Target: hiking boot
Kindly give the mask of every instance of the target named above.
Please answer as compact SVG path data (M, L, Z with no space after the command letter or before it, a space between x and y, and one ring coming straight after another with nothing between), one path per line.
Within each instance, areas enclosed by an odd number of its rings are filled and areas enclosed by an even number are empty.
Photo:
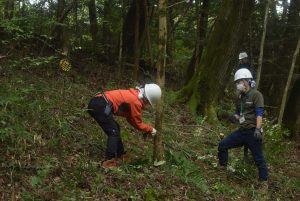
M115 169L119 167L120 166L119 162L115 159L109 159L111 160L106 160L102 163L102 167L105 169Z

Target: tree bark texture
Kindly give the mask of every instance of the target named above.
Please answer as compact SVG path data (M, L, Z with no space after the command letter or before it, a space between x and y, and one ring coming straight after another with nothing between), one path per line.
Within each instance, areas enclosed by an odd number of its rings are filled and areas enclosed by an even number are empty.
M112 15L112 2L114 2L110 0L106 0L104 3L104 7L103 24L103 43L105 52L107 59L107 60L111 59L115 60L111 57L113 57L113 47L112 35L111 26L113 22L111 21Z
M133 62L134 60L134 51L135 31L136 11L136 1L140 2L142 0L133 0L124 21L123 32L123 57L125 61L129 62ZM139 2L140 7L139 26L139 38L141 37L143 32L145 28L145 14L144 7L141 2L140 4ZM141 39L138 40L141 41Z
M140 42L140 28L139 30L140 22L140 2L142 1L136 0L135 3L136 3L135 8L135 20L134 37L134 61L133 78L135 80L137 80L138 73L139 67L140 48L139 44Z
M243 0L239 1L230 0L226 1L223 1L213 29L210 35L207 46L204 48L199 65L198 65L192 78L177 94L177 98L181 101L188 102L191 111L195 114L200 113L206 116L209 122L218 122L217 117L217 112L216 107L221 96L225 88L225 83L232 79L230 76L233 66L229 64L231 60L236 55L240 37L248 23L252 8L254 4L254 0Z
M189 82L193 75L197 66L198 66L202 53L204 46L204 41L206 37L207 28L208 24L209 2L209 0L203 0L203 2L200 11L197 9L200 13L197 12L197 16L199 16L199 19L197 23L197 33L196 37L197 37L196 41L196 45L194 50L193 55L191 59L187 68L185 79L185 84L187 84ZM200 5L195 5L198 6Z
M167 35L167 26L166 7L167 5L166 0L159 0L159 24L158 51L157 72L157 82L160 86L162 88L162 92L164 93L165 81L165 73L166 57ZM163 98L159 102L156 109L156 115L155 126L157 130L157 134L154 139L154 143L153 156L154 161L161 161L164 159L164 155L162 139L162 126L164 110L163 102Z
M89 12L90 28L90 33L92 38L93 44L93 48L94 52L97 52L97 42L98 44L97 35L98 31L97 22L96 9L95 0L90 0L88 4Z

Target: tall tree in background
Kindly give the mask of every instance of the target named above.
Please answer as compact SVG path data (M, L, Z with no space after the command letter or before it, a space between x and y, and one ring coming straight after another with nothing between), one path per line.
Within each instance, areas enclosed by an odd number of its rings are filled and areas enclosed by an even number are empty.
M136 52L135 45L139 45L136 47L143 46L139 44L141 40L140 38L145 28L145 13L143 3L141 0L132 0L124 21L123 32L123 57L127 62L134 63L134 58L137 56L134 56L141 53ZM136 21L139 20L138 28L139 32L140 33L136 34L137 29L137 25ZM139 5L140 7L138 10L135 5ZM138 35L138 41L136 37L134 37ZM137 14L140 16L137 18ZM135 43L137 40L138 44ZM136 13L137 11L140 13Z
M196 44L192 57L187 68L185 79L185 83L188 83L192 77L194 73L195 70L199 64L199 63L202 53L204 46L204 40L205 40L208 23L208 19L209 5L210 0L203 0L202 3L201 9L199 9L200 5L200 0L196 0L195 4L196 8L196 13L197 19L199 19L197 22Z
M299 142L300 138L300 89L300 75L295 73L293 77L295 81L291 81L293 82L291 87L290 90L291 91L288 99L284 113L283 122L291 132L291 137L292 137L297 141ZM299 63L298 61L298 65L299 67Z
M56 17L56 25L54 29L51 34L52 35L54 35L56 40L56 47L59 48L63 48L64 50L64 52L66 52L68 48L67 46L68 46L69 37L67 35L66 28L66 24L65 26L64 22L67 17L69 13L74 7L76 4L77 0L73 0L72 3L71 1L67 7L66 4L64 0L58 0L57 4Z
M168 31L167 42L167 50L166 48L167 54L167 61L166 59L167 65L173 66L173 58L174 40L174 31ZM170 6L167 10L167 30L173 30L174 26L174 16L173 6ZM174 2L170 0L167 2L172 5Z
M268 17L269 7L271 3L271 0L267 0L266 5L264 19L264 23L262 36L261 41L260 48L260 52L258 64L258 67L256 81L256 87L259 88L261 73L262 66L263 60L263 56L265 40L267 28ZM273 3L274 5L274 2Z
M140 47L139 42L140 44L140 2L142 1L138 0L135 0L135 11L134 36L134 62L133 79L135 80L137 79L139 67Z
M159 27L158 48L158 58L156 67L157 69L157 83L161 86L162 90L164 96L165 76L166 54L167 36L167 26L166 7L167 5L166 0L159 0ZM162 134L163 109L164 111L163 100L163 95L157 106L156 113L156 115L155 126L157 130L157 134L154 139L154 143L153 156L154 161L162 161L164 158L162 139L161 132Z
M200 62L191 80L177 93L177 97L182 101L189 102L190 110L195 113L199 112L207 117L209 122L217 122L217 113L216 108L219 99L224 90L225 84L230 78L230 73L233 67L228 65L233 57L235 57L237 50L237 46L249 19L254 4L254 0L243 0L239 1L231 0L226 1L222 1L222 4L212 32L209 38L207 45L203 51Z
M107 57L107 60L112 59L113 59L113 55L112 38L112 31L111 26L112 20L111 22L112 14L112 5L113 1L109 0L105 0L104 2L103 21L103 41L105 53Z
M150 61L150 66L153 67L153 62L154 64L153 58L151 45L150 30L150 25L153 13L153 6L149 5L148 4L148 0L144 0L145 14L145 21L146 19L145 25L145 29L144 34L145 38L141 40L144 41L146 40L146 44L148 52L148 56ZM140 43L140 47L141 49L141 44L143 43Z
M63 21L62 17L64 12L65 6L65 1L63 0L58 0L57 4L57 8L56 15L57 22L55 30L56 41L56 45L58 48L62 47L63 42L64 40L63 36L64 32Z
M91 36L93 41L93 46L94 52L96 52L97 46L97 35L98 31L97 22L96 9L95 0L89 0L88 6L89 10L90 29Z

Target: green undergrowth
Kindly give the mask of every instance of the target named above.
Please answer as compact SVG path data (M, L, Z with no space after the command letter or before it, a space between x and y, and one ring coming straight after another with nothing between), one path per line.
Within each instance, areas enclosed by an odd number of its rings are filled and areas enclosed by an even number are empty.
M230 163L227 173L228 180L222 179L217 163L217 148L220 132L227 134L232 130L226 125L215 127L205 123L205 117L194 117L188 113L187 105L168 105L168 98L165 113L163 136L165 149L166 165L159 167L152 166L152 138L143 138L142 134L133 129L121 118L117 118L122 128L122 137L130 160L122 165L120 169L106 172L101 167L105 150L106 137L99 127L86 112L86 107L89 100L98 89L103 77L111 81L107 83L107 89L119 88L112 76L102 74L101 70L88 73L83 73L77 69L64 73L57 69L57 63L50 58L35 60L42 63L30 66L30 62L23 65L19 62L0 63L0 164L0 196L5 200L9 200L13 197L23 200L234 200L253 200L258 199L256 195L257 173L255 165L251 162L245 164L242 159L241 148L230 152ZM299 151L293 148L294 144L284 138L289 134L280 127L267 122L266 133L266 156L270 171L270 189L269 196L274 200L297 200L300 190L299 173ZM149 123L154 124L154 113L146 111L144 115L144 120ZM167 92L167 97L173 97L172 92Z

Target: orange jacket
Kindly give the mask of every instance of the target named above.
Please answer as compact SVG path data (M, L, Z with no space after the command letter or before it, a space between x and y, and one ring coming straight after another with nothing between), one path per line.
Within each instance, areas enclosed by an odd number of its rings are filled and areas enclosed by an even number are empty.
M114 114L120 116L126 117L127 121L134 127L139 130L144 132L151 133L153 129L153 127L142 122L142 110L144 107L144 102L140 99L138 97L139 91L136 89L129 89L127 90L116 90L108 91L104 93L106 98L112 103L113 107ZM100 96L103 94L99 94L95 96Z

